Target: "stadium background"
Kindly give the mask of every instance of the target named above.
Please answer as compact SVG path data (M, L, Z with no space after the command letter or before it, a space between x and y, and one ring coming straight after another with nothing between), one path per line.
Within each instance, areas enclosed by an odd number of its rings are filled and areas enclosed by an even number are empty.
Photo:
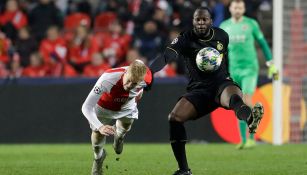
M20 0L14 11L8 11L5 0L0 2L1 13L0 18L1 33L0 40L0 107L0 143L53 143L88 142L90 131L86 120L83 116L80 109L81 105L99 74L109 67L115 67L129 64L135 56L142 58L148 64L157 55L162 53L165 44L172 40L180 31L191 25L190 21L193 10L200 5L206 5L213 9L214 25L218 26L221 21L229 17L227 8L229 1L209 0L205 1L195 0L190 1L180 0L173 1L153 0L110 0L106 1L92 0L84 1L78 0L72 1L58 0L54 2L47 0L34 1ZM285 0L283 9L284 19L283 40L284 44L283 53L284 68L283 109L283 142L299 143L307 141L306 107L307 91L306 59L307 55L307 34L306 15L307 2ZM134 125L133 129L127 138L127 142L168 142L167 125L167 115L179 96L183 93L186 82L184 75L184 64L179 61L173 62L157 75L157 80L151 92L145 94L140 104L140 118ZM190 141L199 142L222 142L239 143L238 129L235 124L236 120L233 113L220 109L196 122L187 123ZM267 111L257 136L259 140L272 143L272 88L271 81L266 78L266 69L261 51L259 51L259 60L261 67L258 89L253 99L263 101ZM272 2L268 0L246 0L247 15L258 21L271 47L272 45ZM9 0L13 7L15 0Z

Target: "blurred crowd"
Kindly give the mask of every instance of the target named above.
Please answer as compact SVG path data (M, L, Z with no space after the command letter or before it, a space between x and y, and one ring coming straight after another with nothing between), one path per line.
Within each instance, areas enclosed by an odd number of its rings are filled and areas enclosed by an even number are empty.
M193 11L200 6L208 6L212 9L214 25L218 26L224 19L229 18L228 5L231 0L105 0L0 0L0 78L9 77L76 77L80 76L91 77L97 77L109 68L129 65L135 58L142 59L147 65L158 55L163 53L164 46L171 41L183 30L191 27ZM174 60L155 76L162 77L173 77L184 73L184 63L180 60ZM266 7L272 0L246 0L247 10L246 15L255 18L259 7Z

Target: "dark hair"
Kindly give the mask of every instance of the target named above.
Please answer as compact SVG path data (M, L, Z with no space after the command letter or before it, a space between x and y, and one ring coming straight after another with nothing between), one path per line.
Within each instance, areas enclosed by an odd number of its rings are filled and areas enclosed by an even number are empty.
M211 17L212 17L212 14L211 9L205 6L200 6L202 7L198 7L194 12L194 13L198 10L204 10L208 11Z

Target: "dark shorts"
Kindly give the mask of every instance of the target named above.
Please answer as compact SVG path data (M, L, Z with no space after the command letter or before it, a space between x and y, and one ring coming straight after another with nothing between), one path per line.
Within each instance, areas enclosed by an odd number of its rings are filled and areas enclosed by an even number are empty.
M226 87L234 85L241 89L234 81L229 79L225 79L225 80L215 86L208 88L198 88L189 90L187 93L182 96L192 103L194 107L195 107L198 114L197 118L204 116L210 113L219 107L222 107L220 103L220 97L223 91Z

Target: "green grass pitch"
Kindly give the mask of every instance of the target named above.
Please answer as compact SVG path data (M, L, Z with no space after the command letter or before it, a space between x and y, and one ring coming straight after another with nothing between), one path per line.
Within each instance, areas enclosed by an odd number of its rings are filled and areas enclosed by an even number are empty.
M307 175L307 145L302 144L298 145L285 145L281 146L259 145L256 148L247 150L236 150L234 145L224 144L187 144L187 152L190 166L194 175ZM89 175L92 162L92 154L90 144L52 144L48 145L42 144L5 144L0 146L0 175ZM177 167L171 151L170 145L166 144L126 144L123 153L118 160L110 144L106 146L108 154L104 164L105 175L171 175Z

